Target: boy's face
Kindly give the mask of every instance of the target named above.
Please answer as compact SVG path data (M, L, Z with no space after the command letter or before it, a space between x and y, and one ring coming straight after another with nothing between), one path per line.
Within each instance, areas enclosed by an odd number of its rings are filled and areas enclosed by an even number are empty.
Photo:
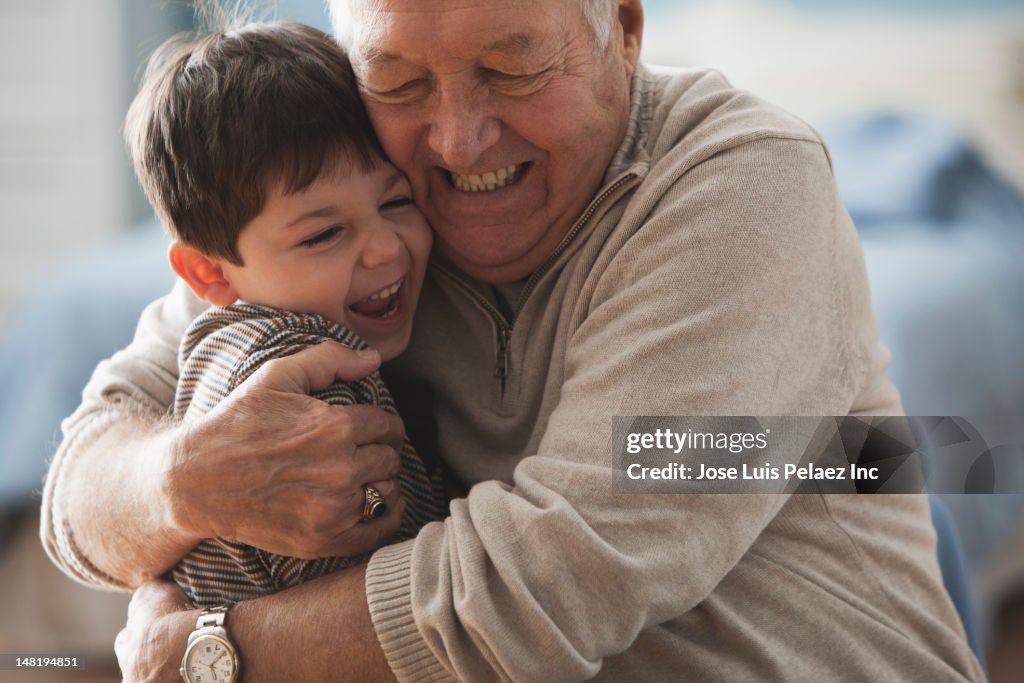
M220 264L240 300L287 310L319 314L354 331L386 360L400 354L408 344L414 310L421 290L431 243L431 232L423 216L413 204L408 180L389 163L380 162L377 170L369 173L340 164L341 170L325 173L303 191L286 195L280 183L271 190L262 212L241 231L237 245L244 267L224 262Z

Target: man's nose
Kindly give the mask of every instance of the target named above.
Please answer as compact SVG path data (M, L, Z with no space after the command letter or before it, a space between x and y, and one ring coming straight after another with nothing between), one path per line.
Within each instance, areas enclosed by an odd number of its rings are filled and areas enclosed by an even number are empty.
M440 157L448 168L457 171L471 170L483 153L497 142L500 136L500 124L491 114L485 95L466 88L453 88L440 91L428 134L428 143L432 151Z
M363 267L367 269L375 268L392 262L398 258L403 247L403 243L392 229L379 227L368 232L360 256L360 261Z

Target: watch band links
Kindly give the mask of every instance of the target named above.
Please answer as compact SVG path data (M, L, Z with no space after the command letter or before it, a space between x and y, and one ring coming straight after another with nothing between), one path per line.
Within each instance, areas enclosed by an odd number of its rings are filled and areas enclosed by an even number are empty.
M196 623L196 629L211 626L223 627L229 607L224 605L214 607L205 609L200 613Z

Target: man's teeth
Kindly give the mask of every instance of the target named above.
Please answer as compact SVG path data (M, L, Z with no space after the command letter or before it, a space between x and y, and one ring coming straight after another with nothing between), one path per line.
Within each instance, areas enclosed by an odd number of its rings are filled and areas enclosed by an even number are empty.
M400 281L369 296L366 298L372 301L382 299L386 299L396 294L399 290L402 282Z
M461 191L473 192L492 191L510 184L516 180L523 167L518 165L511 165L494 171L481 174L466 174L448 173L454 186Z

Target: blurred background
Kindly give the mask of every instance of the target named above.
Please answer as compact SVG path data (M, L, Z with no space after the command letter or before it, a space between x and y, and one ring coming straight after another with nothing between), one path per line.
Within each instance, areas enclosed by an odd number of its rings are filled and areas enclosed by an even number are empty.
M1024 33L1024 0L646 0L645 61L655 64L717 67L738 87L749 89L804 118L822 132L830 146L840 187L864 244L881 335L895 352L891 374L903 393L906 411L916 415L1024 415ZM50 567L36 541L38 492L46 463L59 437L59 421L73 410L94 364L128 342L141 307L167 290L173 280L165 258L166 241L132 175L121 137L121 123L147 55L167 36L192 26L191 9L183 2L128 0L0 0L0 220L4 241L0 261L0 584L6 587L0 611L0 652L85 655L93 680L114 680L110 642L123 620L125 598L80 589ZM1024 651L1024 542L1020 496L944 496L959 534L980 635L989 650L992 680L1019 680L1024 664L1003 653ZM259 2L272 15L330 28L321 0ZM0 680L18 680L12 672L0 671Z

